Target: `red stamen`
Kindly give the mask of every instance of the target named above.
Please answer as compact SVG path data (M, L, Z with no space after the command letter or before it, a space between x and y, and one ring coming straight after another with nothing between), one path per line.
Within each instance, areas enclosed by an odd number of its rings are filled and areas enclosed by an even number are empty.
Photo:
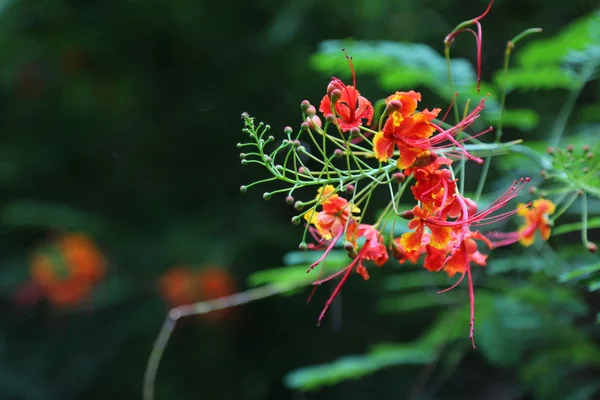
M367 246L363 246L363 247L357 256L346 269L341 271L337 273L333 276L326 279L328 280L335 276L340 275L342 271L345 271L345 274L342 278L339 283L330 297L327 301L318 319L317 325L319 326L327 310L334 299L340 291L342 287L354 269L355 266L362 257L364 252L367 248Z
M336 237L332 239L329 245L323 254L308 268L307 273L308 273L322 262L329 254L334 247L337 242L342 235L344 231L340 231Z

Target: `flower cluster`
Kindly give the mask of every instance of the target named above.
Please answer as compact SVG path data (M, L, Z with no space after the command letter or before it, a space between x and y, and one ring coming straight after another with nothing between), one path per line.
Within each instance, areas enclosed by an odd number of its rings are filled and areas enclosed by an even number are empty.
M470 303L470 339L474 342L475 296L471 265L485 266L488 255L480 251L519 242L525 246L531 245L539 231L543 240L549 239L551 223L548 216L554 212L555 205L548 199L539 199L530 204L518 203L503 211L530 181L528 177L519 178L494 200L484 205L478 194L469 199L464 192L464 172L467 162L484 163L476 151L486 148L480 155L492 156L491 149L504 146L498 142L486 145L480 141L480 136L492 131L492 127L473 133L466 133L480 117L486 101L485 96L473 108L468 101L461 120L455 106L456 121L452 125L445 121L452 104L440 120L441 108L420 108L423 99L420 93L413 90L395 92L382 101L373 103L359 92L352 58L346 54L352 77L351 85L336 77L331 78L318 109L305 99L301 104L303 122L296 133L290 126L284 129L285 138L280 141L268 134L270 127L261 123L257 125L246 112L242 116L250 142L238 143L238 148L249 150L240 154L243 164L259 164L267 168L272 177L240 187L243 193L256 184L274 181L284 182L285 188L263 193L263 199L268 200L276 193L287 193L286 202L293 205L299 213L291 219L294 224L304 224L304 233L299 248L303 250L323 250L317 260L308 268L308 273L326 261L328 256L336 246L343 246L350 259L349 264L329 277L312 281L315 286L339 277L339 281L318 318L319 324L330 305L354 271L365 280L369 279L368 266L370 262L381 268L392 257L403 265L406 261L421 263L426 270L433 272L444 271L449 277L460 276L450 290L467 278ZM372 194L380 187L390 194L390 201L377 219L371 223L365 223ZM477 38L479 58L481 47L481 19L489 12L489 7L482 15L459 25L446 39L447 45L462 31L472 31ZM524 218L524 224L515 232L496 232L483 229L516 214ZM312 200L303 201L293 198L297 190L311 187L317 193ZM400 210L401 198L410 193L412 208ZM397 232L396 224L403 219L409 221L405 232ZM477 34L468 28L471 24L477 27ZM380 110L372 104L383 104ZM306 243L311 236L315 243Z

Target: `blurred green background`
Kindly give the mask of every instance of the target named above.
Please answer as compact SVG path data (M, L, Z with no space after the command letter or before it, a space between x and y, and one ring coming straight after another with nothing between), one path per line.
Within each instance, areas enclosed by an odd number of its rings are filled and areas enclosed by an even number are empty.
M350 2L305 0L236 2L131 0L47 1L14 0L0 2L0 327L0 400L71 399L141 399L144 368L154 340L170 305L161 294L160 277L178 265L200 272L212 267L222 272L224 281L214 293L225 294L246 288L245 279L255 271L283 264L283 255L297 247L302 230L288 222L295 211L277 196L266 203L259 187L242 196L239 186L266 177L259 167L241 167L235 143L242 140L240 113L246 111L271 125L275 133L300 123L300 101L307 99L318 105L329 79L309 62L323 40L347 38L425 43L442 53L444 36L460 22L483 12L487 1L359 0ZM400 267L378 269L367 284L351 278L323 327L316 328L316 318L328 293L321 289L307 307L305 299L310 290L251 303L216 318L188 318L178 324L163 359L156 384L157 399L511 399L550 398L536 391L537 377L579 385L567 372L547 369L524 378L519 369L539 344L535 337L510 360L482 351L463 352L430 380L431 360L392 367L356 380L304 393L283 377L294 369L366 352L375 343L414 341L440 314L439 308L427 307L399 313L377 313L376 304L387 276L394 277ZM106 272L87 295L68 307L55 305L30 285L35 253L65 251L54 241L68 233L80 233L92 239L105 260ZM483 80L501 67L505 42L526 28L543 27L542 39L556 34L565 24L593 11L592 0L545 1L498 0L483 24ZM541 125L528 133L526 139L544 136L545 121L553 118L565 97L564 90L528 91L510 98L516 106L536 109ZM585 320L591 318L584 310L598 304L597 292L579 297L577 290L565 294L573 308L559 303L560 312ZM599 338L597 326L576 328L567 337L574 350L563 357L577 360L578 337L591 345L579 350L591 357ZM360 76L360 91L373 100L388 94L372 76ZM476 48L471 37L460 38L452 52L473 62ZM576 376L589 383L598 378L598 365L584 357ZM597 81L585 87L579 100L583 105L600 101ZM508 306L495 310L501 316L522 310L507 297ZM524 137L521 131L508 127L506 140ZM540 321L539 331L554 329L550 318ZM477 334L502 336L502 326ZM466 339L466 330L461 324L459 337ZM549 316L558 311L547 305Z

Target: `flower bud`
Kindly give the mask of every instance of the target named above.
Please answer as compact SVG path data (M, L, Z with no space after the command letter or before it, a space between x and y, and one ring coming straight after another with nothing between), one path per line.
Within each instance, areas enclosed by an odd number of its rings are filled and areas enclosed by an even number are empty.
M282 165L279 164L275 166L276 171L281 172L279 173L283 172L284 168Z
M535 194L537 192L537 188L534 186L533 186L528 189L528 190L530 194Z
M294 208L298 211L302 211L304 208L304 203L301 201L296 201L294 205Z
M241 161L242 166L243 165L247 165L248 161L249 160L243 159Z
M308 168L302 166L298 168L298 172L299 174L303 174L307 175L311 173L310 172Z
M591 152L588 152L586 155L586 156L588 159L592 159L594 156L595 155Z
M360 129L356 127L354 127L350 129L350 133L352 137L356 137L359 136L360 132Z
M567 147L567 151L571 153L574 151L574 146L571 144L570 143Z
M554 154L554 148L552 147L548 147L546 150L547 154L552 155Z
M337 158L341 158L344 154L343 150L338 148L334 152L334 156Z
M417 156L417 157L415 161L412 166L415 167L422 168L427 166L433 163L437 160L438 156L434 153L427 150L422 152Z
M471 199L469 198L463 197L464 200L467 206L467 210L468 214L469 217L475 214L476 214L478 207L477 203Z
M272 196L271 193L267 192L266 191L263 195L263 199L265 200L269 200L271 197Z
M415 215L413 211L411 210L406 210L400 214L400 217L404 219L411 220L415 218Z
M294 198L291 196L287 196L285 202L286 200L286 203L290 205L294 203Z
M595 243L591 242L587 242L586 244L587 250L591 253L596 253L598 249L597 245Z
M237 143L236 147L239 148L240 148L244 145L241 143Z
M349 257L349 258L354 259L357 257L357 253L355 249L353 247L353 249L347 252L347 253Z
M346 193L350 193L349 194L354 192L355 188L355 186L351 184L348 184L345 188Z
M286 126L284 129L284 134L288 136L292 134L293 133L293 129L289 126Z
M402 107L402 105L401 101L397 100L393 100L386 104L386 113L390 113L394 112L401 111Z
M299 216L295 216L291 218L291 220L292 224L297 225L299 225L301 221L301 217Z
M248 187L244 185L243 185L241 186L240 187L240 192L245 193L247 192Z
M301 108L303 112L306 112L311 105L309 101L307 100L303 100L301 103Z
M340 99L342 93L339 85L335 86L337 85L330 83L328 87L328 94L331 99L331 102L334 103Z
M240 153L240 155L239 155L241 159L245 159L246 155L245 153Z
M343 244L344 248L347 252L349 252L356 249L355 248L354 245L350 242L346 240L345 240Z
M301 130L304 131L308 131L310 127L308 121L307 123L306 121L301 124Z
M296 150L298 154L302 154L306 152L306 148L304 146L300 146L296 148L298 149Z
M390 249L393 257L399 261L400 263L404 263L406 257L403 249L399 242L399 238L397 238L392 241L390 245Z
M584 153L589 151L590 150L590 146L588 145L584 145L582 148Z
M322 127L322 123L320 118L319 117L315 115L316 116L308 117L307 117L306 121L311 129L320 128Z
M313 107L312 105L308 107L306 111L307 116L311 117L315 115L316 114L316 110L314 106Z
M331 79L333 80L328 84L327 89L327 95L331 97L332 96L332 92L336 90L340 90L340 92L343 88L343 87L342 83L339 80L335 79Z
M300 251L306 251L308 248L307 244L305 242L301 242L298 247Z
M334 115L332 114L327 114L326 117L326 122L329 123L334 123L336 119Z
M402 172L398 172L394 174L393 175L394 182L399 184L404 182L406 177L405 176Z
M295 140L292 142L295 147L299 147L301 144L302 143L298 140Z

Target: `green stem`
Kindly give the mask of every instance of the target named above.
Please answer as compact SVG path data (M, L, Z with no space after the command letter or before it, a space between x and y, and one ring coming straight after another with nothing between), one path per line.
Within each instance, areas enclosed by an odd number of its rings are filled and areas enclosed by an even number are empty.
M578 192L573 192L571 196L561 207L553 216L552 221L553 223L571 206L578 196Z
M450 43L445 43L444 51L449 82L451 87L453 97L456 93L454 84L453 79L451 67L450 50ZM459 122L458 99L457 95L455 98L454 111L454 115L457 124Z
M550 135L549 146L554 147L558 146L562 137L570 115L574 107L576 101L581 91L593 73L597 65L597 61L593 60L584 65L578 76L577 83L570 91L565 102L561 108L557 118L554 124Z
M582 241L585 246L588 246L589 241L588 240L587 232L588 216L587 197L585 191L582 191L582 207L581 205L582 211L582 224L581 237Z

